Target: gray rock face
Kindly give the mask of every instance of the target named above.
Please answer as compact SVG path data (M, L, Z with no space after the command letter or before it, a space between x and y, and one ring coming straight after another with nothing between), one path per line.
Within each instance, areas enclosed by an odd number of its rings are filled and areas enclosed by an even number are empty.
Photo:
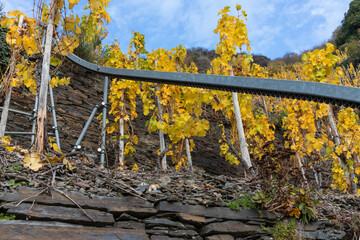
M160 202L156 207L159 212L180 212L192 215L199 216L203 216L211 218L218 218L230 220L236 220L243 221L254 220L263 221L265 220L274 221L281 217L281 214L277 214L270 212L259 210L242 209L238 211L234 211L229 208L221 207L216 207L208 208L204 206L198 205L192 205L184 204L176 202L172 203L166 202Z
M198 240L202 239L209 240L271 240L271 232L264 231L264 227L271 229L282 215L265 211L249 210L234 211L228 208L220 207L207 207L199 205L192 205L175 202L158 202L155 208L152 203L136 197L103 197L95 196L91 199L83 194L72 192L65 193L85 210L86 214L72 202L63 195L53 190L48 194L39 194L40 190L22 187L18 192L10 193L0 193L0 201L7 213L16 215L16 219L26 219L30 221L15 220L10 221L0 220L0 239L32 239L48 239L49 235L60 239L120 239L141 240L145 239L162 240L172 240L189 239ZM346 232L337 229L335 225L325 220L321 220L316 222L304 225L299 231L304 239L323 240L337 240L344 239ZM16 207L3 203L24 201ZM189 180L188 184L193 184Z
M19 221L21 220L0 220L0 233L1 231L0 239L38 240L53 239L75 239L80 240L99 239L116 240L120 239L135 240L148 240L149 238L145 232L137 229L137 230L114 228L106 228L84 227L78 225L64 224L53 222Z
M149 228L157 226L162 226L176 228L180 229L184 229L186 227L181 223L172 221L168 219L164 218L156 218L152 219L148 219L144 220L144 222L147 226Z
M248 225L241 222L235 221L227 221L223 222L213 223L209 224L202 229L200 233L202 236L206 236L218 234L226 234L231 235L237 237L246 237L256 235L266 235L266 232L263 231L260 226L258 226Z
M23 203L18 206L14 207L7 205L3 208L8 209L7 214L14 214L20 218L30 218L35 220L52 221L56 221L72 223L88 225L102 226L109 225L114 225L114 220L113 215L106 212L102 212L97 210L87 209L85 213L89 215L87 217L82 210L78 208L69 208L57 206L52 206L40 205L36 204L32 206L32 205L27 203Z
M303 238L308 239L315 240L339 240L344 239L344 238L346 234L344 231L338 230L334 228L334 224L324 221L319 222L321 223L317 222L312 224L307 224L307 226L305 226L304 230L301 234Z
M228 235L222 234L220 235L214 235L206 237L205 236L205 240L234 240L234 237L232 235Z

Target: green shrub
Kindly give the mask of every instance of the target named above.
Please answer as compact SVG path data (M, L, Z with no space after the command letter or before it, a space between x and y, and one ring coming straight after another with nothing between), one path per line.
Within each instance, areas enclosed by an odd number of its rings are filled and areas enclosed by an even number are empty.
M255 205L251 196L247 194L246 194L240 198L233 201L230 201L226 203L227 204L225 205L234 210L240 210L241 208L250 209L256 209L256 205Z
M297 234L296 229L296 223L294 219L293 218L290 222L286 221L287 220L277 223L274 228L273 235L274 240L299 240L302 238Z
M3 214L5 213L0 213L0 220L13 220L17 217L16 216L12 214L11 215Z

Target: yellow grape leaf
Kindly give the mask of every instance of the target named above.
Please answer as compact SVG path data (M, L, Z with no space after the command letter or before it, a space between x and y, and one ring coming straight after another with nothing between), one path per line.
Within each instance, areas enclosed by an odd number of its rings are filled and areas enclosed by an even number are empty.
M26 154L24 158L24 167L28 168L34 171L38 171L40 168L44 166L45 165L39 162L41 162L40 155L39 153L29 153L31 154Z
M51 58L50 63L50 64L54 66L58 66L58 64L62 61L58 58L55 57Z
M356 167L358 168L355 168L355 173L358 175L360 175L360 167Z
M69 7L70 11L75 5L77 5L80 0L69 0Z
M231 7L227 6L225 8L221 10L218 14L219 15L229 12L230 12L230 8Z
M135 163L133 166L132 170L135 174L136 173L139 171L138 165Z
M35 39L31 37L25 36L24 36L23 40L23 44L26 51L29 55L31 55L39 52L37 47L37 43Z
M301 214L299 209L298 208L294 208L289 214L290 217L294 216L295 218L299 219Z
M5 149L9 152L11 152L15 150L17 148L15 147L5 146Z
M80 27L76 26L75 30L75 34L76 34L80 35L81 33L82 32Z
M52 156L48 156L46 157L49 163L53 164L58 162L64 158L64 156L63 156L60 158L59 158L56 156L50 157Z
M10 145L11 141L11 137L9 136L5 136L0 138L2 146L3 145Z
M132 138L134 144L138 144L138 138L135 134Z
M26 79L24 79L24 85L29 88L30 87L34 84L35 84L37 83L33 80L35 79L28 78Z
M62 153L61 149L59 147L55 142L52 146L53 150L59 153Z
M74 29L75 26L74 23L70 22L66 22L65 25L65 29L68 31L72 31L70 30Z
M8 16L10 17L19 15L21 12L19 10L15 10L15 11L8 12Z

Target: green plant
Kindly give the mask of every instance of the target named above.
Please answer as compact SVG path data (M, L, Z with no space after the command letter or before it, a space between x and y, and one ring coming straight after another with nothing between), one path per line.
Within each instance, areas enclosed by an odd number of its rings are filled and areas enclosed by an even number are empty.
M31 182L26 180L16 181L15 179L11 179L10 181L9 179L8 186L18 186L25 185Z
M294 219L292 219L289 223L287 220L280 222L277 223L274 228L273 235L274 240L299 240L302 238L297 234L296 229L296 223Z
M256 206L253 201L251 196L247 194L244 194L243 196L238 199L233 200L235 201L230 201L224 204L230 208L234 210L240 210L241 208L250 209L256 209Z
M260 192L256 192L252 198L252 202L253 202L260 206L260 207L264 207L262 206L267 203L271 200L271 197L264 191L258 191Z
M265 227L262 223L260 223L260 227L263 231L267 233L271 233L271 231L269 227Z
M3 213L0 213L0 220L13 220L17 217L16 216L12 214L8 215Z
M315 204L318 204L319 202L318 200L314 200L312 195L313 191L314 190L306 190L302 188L298 188L299 189L296 189L297 193L295 198L294 201L294 207L290 213L289 212L290 216L293 216L297 218L301 218L303 222L307 223L312 220L316 219L316 217L317 213Z

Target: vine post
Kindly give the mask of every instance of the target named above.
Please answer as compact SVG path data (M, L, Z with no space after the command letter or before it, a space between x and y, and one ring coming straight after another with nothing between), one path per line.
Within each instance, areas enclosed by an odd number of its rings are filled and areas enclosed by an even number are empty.
M240 150L243 158L246 164L246 169L250 169L252 167L252 163L250 157L246 141L245 136L242 120L240 110L237 92L232 92L233 105L234 109L234 113L236 118L236 122L238 133L240 146ZM230 72L230 76L234 76L232 69Z
M48 22L46 35L44 55L42 67L41 80L39 95L39 101L37 119L37 128L35 142L35 148L37 153L43 153L44 149L45 133L45 127L47 115L46 113L47 103L47 97L49 82L50 61L51 53L51 47L54 28L54 22L53 24L55 13L57 0L51 0L50 7L50 13L48 18Z

